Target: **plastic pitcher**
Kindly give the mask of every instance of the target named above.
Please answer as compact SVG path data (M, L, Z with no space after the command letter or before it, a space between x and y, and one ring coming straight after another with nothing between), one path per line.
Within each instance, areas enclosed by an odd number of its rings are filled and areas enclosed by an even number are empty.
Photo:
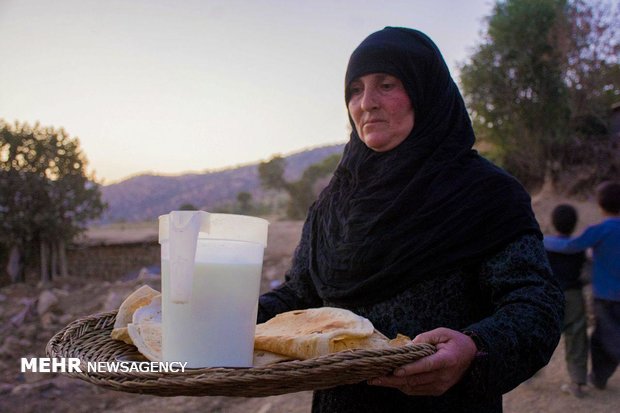
M161 245L162 285L162 361L173 361L188 362L187 367L252 367L253 349L264 248L266 247L268 222L264 219L240 215L207 213L203 211L174 211L159 217L159 241Z

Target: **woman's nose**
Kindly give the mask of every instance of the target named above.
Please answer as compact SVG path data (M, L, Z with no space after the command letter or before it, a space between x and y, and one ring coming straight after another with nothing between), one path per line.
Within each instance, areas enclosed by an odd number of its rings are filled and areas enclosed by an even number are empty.
M376 91L372 90L372 88L366 88L363 93L361 101L361 106L362 110L366 111L370 111L374 109L378 108L378 97Z

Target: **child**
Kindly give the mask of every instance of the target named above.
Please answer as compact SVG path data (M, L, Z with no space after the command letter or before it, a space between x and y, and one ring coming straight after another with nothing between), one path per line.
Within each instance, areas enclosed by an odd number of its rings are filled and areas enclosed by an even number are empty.
M606 182L597 187L597 201L604 217L603 221L586 229L584 233L577 238L571 239L553 238L549 237L545 238L545 246L548 251L571 253L582 251L591 247L593 254L592 285L594 302L595 328L590 341L592 368L589 378L590 383L599 390L605 389L608 380L613 374L620 362L620 182Z
M585 306L582 290L581 273L585 260L585 252L566 254L557 252L547 251L552 270L558 278L565 295L565 313L563 329L565 345L565 358L569 375L571 379L571 383L562 386L562 390L579 398L584 396L583 387L586 383L587 377L587 365L588 349L587 326ZM556 207L552 213L552 223L558 234L558 239L568 239L574 230L577 220L577 211L573 206L564 204Z

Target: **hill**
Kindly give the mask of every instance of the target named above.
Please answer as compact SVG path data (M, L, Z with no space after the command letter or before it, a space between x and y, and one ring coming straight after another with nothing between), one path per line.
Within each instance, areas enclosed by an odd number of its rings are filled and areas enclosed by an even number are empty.
M148 221L188 203L207 210L213 210L223 205L235 202L239 192L249 192L257 202L265 198L265 191L261 188L258 175L258 163L211 172L173 176L151 175L139 175L117 183L102 187L103 200L110 206L98 223ZM285 176L287 180L297 180L305 169L331 155L342 151L344 144L339 144L302 151L286 156L286 167Z

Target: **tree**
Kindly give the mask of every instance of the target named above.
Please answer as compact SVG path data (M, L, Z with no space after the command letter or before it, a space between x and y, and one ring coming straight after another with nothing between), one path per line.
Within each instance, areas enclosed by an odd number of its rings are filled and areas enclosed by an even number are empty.
M41 214L46 204L44 196L40 196L45 190L42 180L36 174L14 170L7 170L3 168L0 172L0 243L9 250L9 264L7 270L12 282L24 281L24 270L25 256L31 255L37 236L37 227L41 226ZM4 156L5 152L0 152ZM3 135L0 139L4 139Z
M183 203L179 208L180 211L195 211L199 209L194 205L191 203Z
M562 57L554 46L555 27L564 23L559 18L563 5L561 0L511 0L496 3L493 15L489 18L486 40L473 55L470 62L461 68L461 80L468 105L471 110L476 131L481 140L491 143L494 150L493 156L527 184L544 176L545 161L549 156L550 142L566 137L565 128L568 122L568 110L567 91L562 79Z
M86 171L87 162L77 138L71 138L62 128L42 127L37 123L32 128L29 124L16 122L12 125L0 120L0 224L1 228L0 243L6 246L11 252L13 267L15 262L20 263L9 272L13 281L23 281L23 264L37 248L40 254L41 278L44 283L57 274L66 275L66 257L65 250L67 243L84 230L88 221L101 215L105 207L101 199L100 189L93 176L87 176Z
M279 155L275 155L272 159L266 162L261 162L258 167L258 169L261 185L265 189L273 189L277 190L286 189L288 183L284 180L284 175L286 160Z
M299 180L288 185L288 190L290 199L287 210L287 215L293 219L302 219L306 216L308 209L328 182L328 179L336 168L341 156L338 154L334 154L317 163L310 166L303 172L302 176Z
M488 27L484 39L461 69L461 81L465 99L470 110L478 138L490 148L489 155L530 187L539 185L558 163L566 161L563 155L569 152L576 138L576 130L597 119L605 119L613 95L617 99L620 94L618 71L618 20L604 18L605 13L593 12L610 7L603 3L595 5L579 0L507 0L497 2L488 21Z
M239 213L242 214L250 214L252 211L252 194L248 192L242 191L237 194L237 200L239 204Z
M263 187L267 189L285 190L289 195L289 201L287 209L287 216L292 219L302 219L306 216L308 209L319 193L327 183L326 179L332 174L340 160L340 154L335 154L326 158L320 162L312 165L305 170L299 180L294 182L289 182L284 179L285 160L279 156L276 156L269 161L259 164L259 176Z
M611 4L601 2L595 3L578 0L572 0L567 9L568 25L565 44L567 60L565 79L569 90L573 129L582 135L601 135L606 133L606 121L611 105L617 102L620 98L620 4L614 8Z

